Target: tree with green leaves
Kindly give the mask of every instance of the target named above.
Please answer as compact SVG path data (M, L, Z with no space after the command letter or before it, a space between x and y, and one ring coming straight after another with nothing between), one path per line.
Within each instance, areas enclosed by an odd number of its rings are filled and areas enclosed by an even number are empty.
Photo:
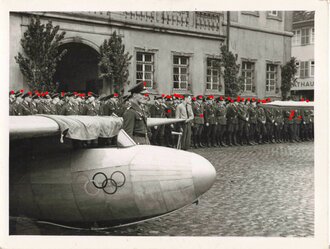
M53 27L51 20L46 24L41 24L40 19L37 15L36 17L31 17L31 21L26 30L23 37L20 42L23 49L23 54L19 52L15 59L18 64L26 82L31 90L48 91L53 91L57 87L53 81L53 77L56 71L57 64L67 51L63 50L60 54L58 51L58 46L60 45L60 41L65 37L65 31L58 34L59 26Z
M221 66L224 68L223 75L225 86L225 93L226 95L235 97L236 96L241 93L243 80L239 75L239 71L240 67L237 63L237 59L232 52L228 50L226 45L222 45L220 49L221 53Z
M100 47L100 60L98 65L100 70L99 78L106 80L109 87L107 92L114 93L114 92L119 93L123 92L124 83L127 81L129 74L128 67L130 61L132 57L128 52L125 52L125 47L122 42L122 38L114 31L108 40L104 40L103 44Z
M291 57L291 59L283 66L281 66L281 84L282 100L286 100L287 99L291 89L291 87L296 80L295 74L296 75L298 69L296 63L297 62L295 57Z

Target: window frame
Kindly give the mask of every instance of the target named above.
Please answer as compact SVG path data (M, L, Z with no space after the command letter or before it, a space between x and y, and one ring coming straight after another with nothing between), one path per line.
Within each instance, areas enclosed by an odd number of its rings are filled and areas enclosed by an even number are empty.
M301 28L301 45L309 45L310 43L310 30L312 29L308 28L304 27L306 28ZM304 36L303 34L303 30L304 31L306 32Z
M186 91L190 88L188 86L189 84L190 74L189 70L190 66L190 56L184 55L173 54L172 61L172 78L173 86L172 84L173 90L179 91L177 90L182 90ZM181 64L181 61L184 57L187 61L187 64ZM178 64L176 64L174 63L175 57L178 57ZM184 75L186 75L186 80L181 80L181 76ZM184 74L181 73L181 72L184 67L186 69L186 73ZM174 80L174 76L176 75L178 76L178 80L177 81ZM177 69L178 67L178 73L174 73L176 67ZM182 84L186 83L186 87L182 87ZM178 88L175 87L176 82L177 82L178 86Z
M253 92L253 88L255 85L255 61L242 60L241 75L243 78L244 84L243 82L244 87L243 92L249 93ZM249 71L251 74L251 78L250 76L251 82L251 90L247 90L247 76L243 74L247 74ZM251 69L245 68L244 69L244 65L247 65L248 67L248 64L251 64Z
M279 76L279 65L274 63L266 63L266 93L274 93L276 92L276 88L278 84ZM268 66L274 66L275 71L270 71L268 70ZM268 78L268 75L272 73L274 73L274 79ZM272 80L274 82L273 86L271 83ZM272 86L274 88L275 89L271 90Z
M136 51L136 64L135 68L136 72L135 75L135 79L136 83L143 82L147 82L146 88L149 89L153 89L155 81L154 82L155 76L154 77L155 67L154 65L155 61L155 53L143 51ZM146 55L151 55L151 60L150 62L145 60ZM150 66L151 66L151 71L146 71L145 69L147 65ZM141 53L142 55L142 61L139 61L138 58L138 54ZM149 73L150 73L151 77L151 79L146 79L146 74ZM142 73L142 78L140 79L138 79L137 75L138 73ZM142 71L138 71L138 65L142 65ZM150 81L150 85L148 84Z
M221 60L217 58L213 58L207 57L206 62L206 85L205 89L208 91L220 91L221 81L221 65L220 67ZM218 62L219 63L219 67L214 66L214 62ZM217 71L217 75L214 76L213 72L216 70ZM214 82L213 80L215 76L217 78L217 82ZM211 66L208 66L208 62L210 61L211 62ZM210 74L208 74L208 72L210 69ZM208 81L208 78L210 78L210 81ZM210 86L210 88L207 87ZM213 87L216 86L216 88Z
M297 46L301 45L301 29L296 29L292 31L294 35L292 38L292 46Z

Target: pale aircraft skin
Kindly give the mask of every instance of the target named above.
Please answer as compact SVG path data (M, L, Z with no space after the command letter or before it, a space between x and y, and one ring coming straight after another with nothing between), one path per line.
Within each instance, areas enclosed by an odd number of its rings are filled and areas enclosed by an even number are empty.
M39 221L44 221L75 228L104 228L133 223L166 214L191 204L195 201L213 185L216 177L216 171L210 162L201 156L194 153L164 147L147 145L136 145L125 132L120 132L118 136L119 147L111 148L72 149L68 144L60 144L58 136L49 136L29 139L21 137L29 137L34 132L20 133L17 129L17 120L23 128L25 123L34 122L34 128L39 127L32 116L11 118L10 135L16 139L11 139L10 158L10 217L24 216ZM22 123L22 118L26 121Z

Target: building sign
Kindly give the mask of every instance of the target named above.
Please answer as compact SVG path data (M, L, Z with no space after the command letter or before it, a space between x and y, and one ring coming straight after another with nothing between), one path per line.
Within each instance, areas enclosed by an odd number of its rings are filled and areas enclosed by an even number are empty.
M297 79L297 81L292 84L291 89L292 90L314 90L314 80L313 78L309 78L307 79Z

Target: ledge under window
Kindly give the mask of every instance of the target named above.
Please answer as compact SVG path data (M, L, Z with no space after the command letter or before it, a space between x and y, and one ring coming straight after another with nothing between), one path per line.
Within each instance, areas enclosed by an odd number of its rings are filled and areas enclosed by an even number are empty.
M245 15L249 15L257 17L259 17L259 11L242 11L241 13Z

